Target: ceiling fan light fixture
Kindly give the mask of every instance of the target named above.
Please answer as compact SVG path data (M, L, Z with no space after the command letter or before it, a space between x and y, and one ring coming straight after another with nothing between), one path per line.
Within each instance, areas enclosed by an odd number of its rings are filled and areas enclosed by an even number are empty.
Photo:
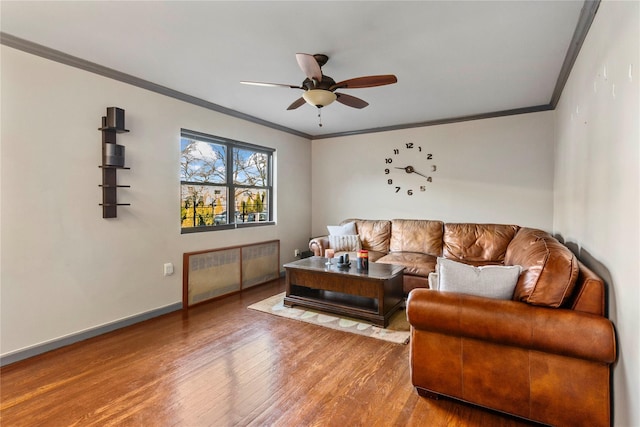
M318 108L324 107L332 103L337 98L336 94L330 91L322 89L310 89L312 90L305 91L303 95L304 100L309 104Z

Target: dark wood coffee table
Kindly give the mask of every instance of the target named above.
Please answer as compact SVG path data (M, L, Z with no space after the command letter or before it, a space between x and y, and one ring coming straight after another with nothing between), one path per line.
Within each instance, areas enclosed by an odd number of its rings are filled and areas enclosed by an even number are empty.
M352 261L350 268L338 268L335 263L330 266L325 265L327 258L313 256L283 265L286 272L286 294L283 305L290 307L296 305L360 319L382 327L386 327L392 314L403 306L403 273L404 267L395 265L370 263L368 271L357 271L356 260Z

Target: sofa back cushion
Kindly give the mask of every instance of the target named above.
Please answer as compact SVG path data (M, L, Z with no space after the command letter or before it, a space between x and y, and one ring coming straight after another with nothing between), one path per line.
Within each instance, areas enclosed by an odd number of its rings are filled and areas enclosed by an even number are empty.
M411 252L428 254L437 257L442 255L443 221L419 220L395 219L391 222L390 252Z
M547 306L556 308L564 305L571 297L579 273L578 262L574 254L567 248L545 231L528 228L521 228L508 247L505 259L505 264L522 266L523 271L519 279L514 292L514 299L534 305Z
M466 223L448 223L444 225L443 248L443 256L447 258L471 264L498 263L500 264L504 262L508 245L514 237L519 228L517 225L482 224Z
M387 220L374 220L348 219L342 222L342 224L354 221L356 225L356 229L361 241L362 249L379 252L387 253L389 250L391 231L391 221Z

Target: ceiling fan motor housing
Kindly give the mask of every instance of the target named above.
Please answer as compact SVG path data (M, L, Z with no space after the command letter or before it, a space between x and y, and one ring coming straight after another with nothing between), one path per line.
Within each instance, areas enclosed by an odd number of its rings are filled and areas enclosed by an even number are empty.
M322 80L320 82L307 78L303 81L301 86L307 90L316 89L320 89L329 90L335 83L334 79L326 75L322 75Z

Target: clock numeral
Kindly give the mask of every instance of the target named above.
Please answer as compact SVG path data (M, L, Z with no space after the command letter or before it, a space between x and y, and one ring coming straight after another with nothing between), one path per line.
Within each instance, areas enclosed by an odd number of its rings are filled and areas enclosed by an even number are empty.
M392 179L388 179L388 181L387 181L389 185L392 185L393 184L393 180Z
M433 158L433 157L432 153L428 153L427 156L427 160L432 160Z
M385 174L389 174L390 173L390 169L386 168L385 169Z
M426 186L422 185L424 186L420 186L420 191L426 191Z
M385 161L386 164L391 164L393 162L391 158L386 158Z
M435 172L437 170L437 166L436 165L432 165L432 172Z
M418 151L421 152L422 152L422 147L420 146L418 146Z
M407 189L407 193L409 196L413 195L413 190L409 189L408 191Z
M399 187L395 187L395 192L398 193L399 192L401 188Z
M394 149L393 152L393 154L397 155L398 153L399 155L399 149Z
M432 182L432 177L428 177L427 180L428 182Z
M406 148L410 149L414 148L414 144L412 143L406 143Z

